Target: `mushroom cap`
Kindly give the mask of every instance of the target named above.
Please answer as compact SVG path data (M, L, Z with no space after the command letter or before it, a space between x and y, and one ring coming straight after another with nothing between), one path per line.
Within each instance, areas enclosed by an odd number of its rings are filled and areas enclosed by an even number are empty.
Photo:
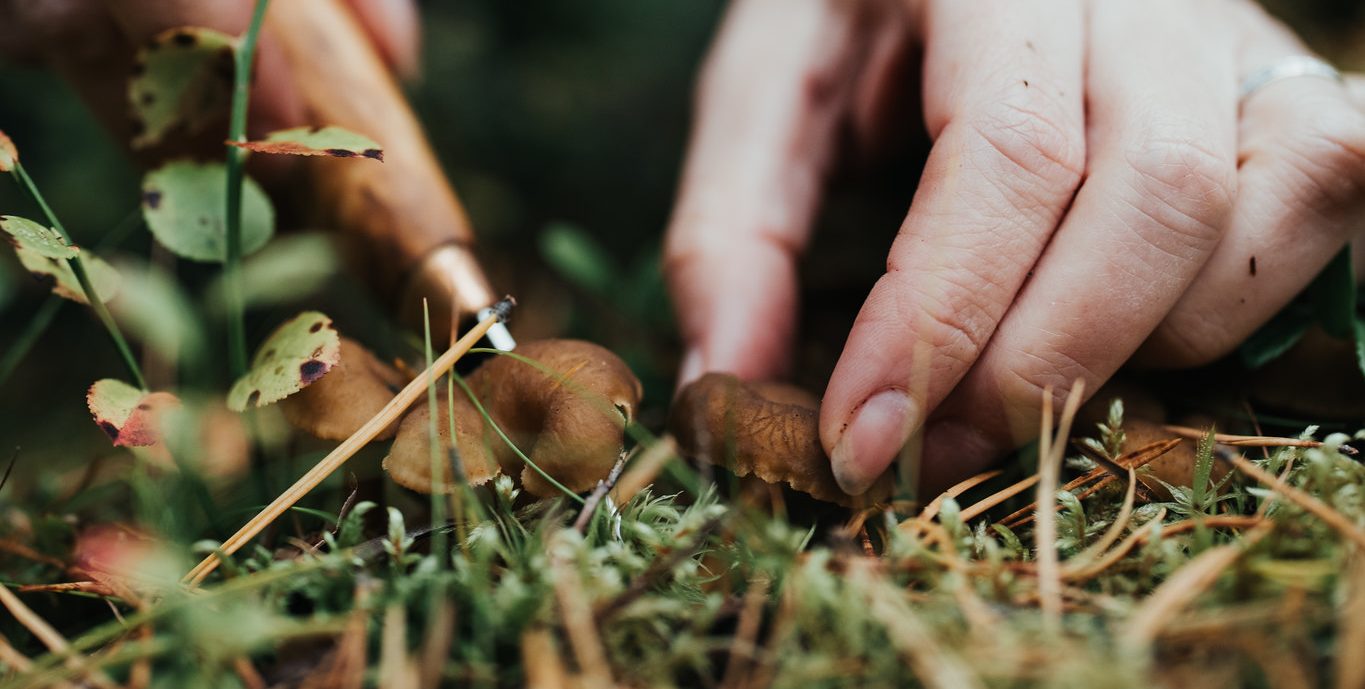
M833 476L830 461L819 441L818 408L814 396L798 388L780 383L746 383L729 374L708 373L684 388L675 400L668 425L685 457L728 468L740 477L755 476L770 484L784 483L817 499L850 507L858 507L884 501L891 495L894 487L891 472L885 474L863 495L851 496L841 490Z
M601 346L581 340L553 339L526 343L518 348L517 355L539 362L537 367L513 357L497 357L486 363L470 377L470 383L497 422L538 467L576 493L590 489L607 476L623 450L624 428L634 417L643 392L640 381L619 357ZM526 490L535 496L552 496L557 490L499 440L489 443L507 473L519 476Z
M430 428L430 407L425 399L417 404L399 423L395 440L381 465L398 484L417 492L447 494L453 491L455 486L451 457L450 417L446 394L438 394L436 427L442 475L436 483L432 479L432 457L429 440ZM481 485L500 473L501 469L484 440L483 420L462 391L458 389L455 394L454 420L460 466L469 485Z
M1137 472L1138 480L1159 498L1170 499L1170 492L1163 483L1178 487L1190 487L1194 481L1195 466L1197 459L1197 441L1184 439L1167 453L1149 463ZM1173 435L1160 424L1138 418L1126 419L1123 425L1125 439L1123 452L1133 452L1153 443L1171 439ZM1216 453L1211 475L1214 481L1221 481L1232 468L1225 462L1218 459Z
M340 340L340 362L317 381L279 403L283 414L290 424L321 439L339 441L345 440L374 416L390 401L405 382L397 370L381 361L362 345L343 336ZM376 439L385 440L393 436L397 426L396 422L382 431Z
M526 455L553 478L575 492L588 490L607 475L623 449L624 426L633 418L642 393L641 383L616 355L595 344L574 340L548 340L522 343L516 354L538 363L534 365L510 356L493 357L467 378L468 385L488 413ZM482 418L463 391L456 391L454 411L456 442L468 483L478 485L499 473L519 477L527 493L546 498L558 490L520 459ZM427 405L423 402L403 419L384 466L397 483L422 493L433 489ZM448 407L443 394L438 403L437 433L443 452L450 448ZM446 493L453 488L452 472L448 468L435 489Z

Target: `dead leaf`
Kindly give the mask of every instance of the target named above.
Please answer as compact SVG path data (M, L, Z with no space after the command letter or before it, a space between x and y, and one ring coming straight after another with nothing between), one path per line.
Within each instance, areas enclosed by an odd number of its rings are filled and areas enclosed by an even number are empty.
M180 406L180 401L176 396L165 392L148 392L116 379L102 379L91 386L87 394L87 403L96 423L109 437L113 445L121 447L147 447L159 444L162 440L160 425L162 415L168 410Z
M237 142L227 140L227 144L259 153L348 158L359 157L383 161L383 152L377 143L367 137L336 126L320 127L300 127L273 132L261 141Z

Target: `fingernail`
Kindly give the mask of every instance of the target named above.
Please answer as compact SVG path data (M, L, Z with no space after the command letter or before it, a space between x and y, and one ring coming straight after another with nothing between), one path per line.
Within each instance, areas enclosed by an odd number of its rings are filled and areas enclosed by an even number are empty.
M989 467L1000 454L999 447L978 427L971 424L950 420L932 422L926 430L924 438L924 451L919 480L923 494L930 497L936 496L952 485Z
M852 419L839 438L831 454L831 461L834 477L842 489L850 495L859 495L867 491L889 465L905 444L918 422L916 407L907 394L899 390L885 390L870 397L856 410Z

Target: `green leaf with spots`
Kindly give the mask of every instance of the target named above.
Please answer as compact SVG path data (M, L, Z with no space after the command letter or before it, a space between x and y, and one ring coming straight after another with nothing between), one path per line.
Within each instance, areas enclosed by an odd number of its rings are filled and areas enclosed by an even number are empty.
M343 158L360 157L383 161L383 151L375 141L367 137L336 126L320 127L300 127L273 132L261 141L239 142L227 141L229 145L260 153L313 156L327 156Z
M136 149L148 148L162 142L169 133L194 134L215 123L225 123L231 100L234 68L233 55L235 40L232 36L208 29L193 27L169 29L158 35L138 51L134 64L134 75L128 85L128 95L135 131L132 146Z
M55 230L25 218L14 216L0 216L0 229L9 235L12 244L29 250L41 256L54 259L68 259L77 255L78 251L75 247L68 245Z
M11 139L2 131L0 131L0 172L9 172L13 170L18 161L18 152Z
M150 230L159 242L178 256L191 260L206 262L223 262L226 258L226 170L221 163L203 164L178 160L153 171L144 178L142 193L143 214ZM249 178L244 178L242 197L241 239L243 255L250 254L265 245L274 232L274 211L267 197L258 184Z
M308 310L283 324L261 345L248 372L234 384L228 395L228 407L235 411L243 411L247 408L269 405L305 388L330 371L340 361L340 339L331 319L323 313Z
M22 246L16 248L16 253L22 265L37 278L51 283L53 293L64 298L83 304L90 304L68 261L64 259L54 259ZM96 293L102 302L109 302L117 294L120 284L120 276L113 267L88 251L82 251L81 258Z
M180 400L170 393L162 392L148 392L116 379L103 379L90 386L87 395L87 405L96 423L106 434L115 446L126 447L147 447L161 442L162 436L160 425L161 417L166 411L180 406Z

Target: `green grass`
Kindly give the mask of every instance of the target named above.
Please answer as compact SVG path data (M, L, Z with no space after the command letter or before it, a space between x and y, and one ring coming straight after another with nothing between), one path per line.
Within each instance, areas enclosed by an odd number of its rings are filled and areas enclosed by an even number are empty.
M809 519L793 501L782 520L704 489L695 494L658 484L618 508L602 506L581 534L571 528L581 506L563 498L528 503L506 476L489 488L463 495L464 514L441 527L445 549L432 553L432 530L416 512L356 503L334 526L314 513L299 515L322 547L305 554L278 532L270 546L239 557L201 593L187 593L174 583L191 556L167 539L132 580L139 602L110 597L102 607L83 594L23 594L22 599L60 619L87 670L98 666L121 683L137 663L146 661L154 686L242 686L242 658L270 682L291 686L341 667L363 667L355 686L388 686L410 671L444 686L516 687L559 668L587 686L604 672L620 686L728 686L732 687L923 686L1143 687L1184 676L1199 678L1202 686L1275 686L1299 674L1312 686L1329 686L1361 660L1338 646L1361 632L1365 566L1340 534L1292 503L1237 477L1222 487L1182 488L1165 504L1139 505L1117 541L1142 540L1091 579L1066 583L1062 626L1052 634L1040 614L1031 528L992 528L988 517L962 524L958 501L946 500L937 518L920 530L902 526L916 511L867 514L867 545L842 527L844 517ZM1347 439L1337 435L1322 448L1277 450L1256 463L1327 504L1358 527L1365 522L1365 467L1336 448ZM1110 528L1125 489L1117 484L1080 502L1064 492L1057 523L1062 567ZM18 650L35 657L32 671L7 675L0 689L38 685L78 673L6 619L3 633ZM1190 599L1172 607L1164 583L1232 552L1198 587L1178 586ZM74 577L52 565L31 563L7 575L10 585L64 581ZM1265 526L1229 528L1229 515L1254 515L1263 510ZM961 497L964 505L994 490L987 484ZM1171 525L1193 518L1208 522L1196 530ZM30 514L36 525L65 516ZM59 548L46 553L60 561L70 556ZM606 668L593 663L600 647Z

